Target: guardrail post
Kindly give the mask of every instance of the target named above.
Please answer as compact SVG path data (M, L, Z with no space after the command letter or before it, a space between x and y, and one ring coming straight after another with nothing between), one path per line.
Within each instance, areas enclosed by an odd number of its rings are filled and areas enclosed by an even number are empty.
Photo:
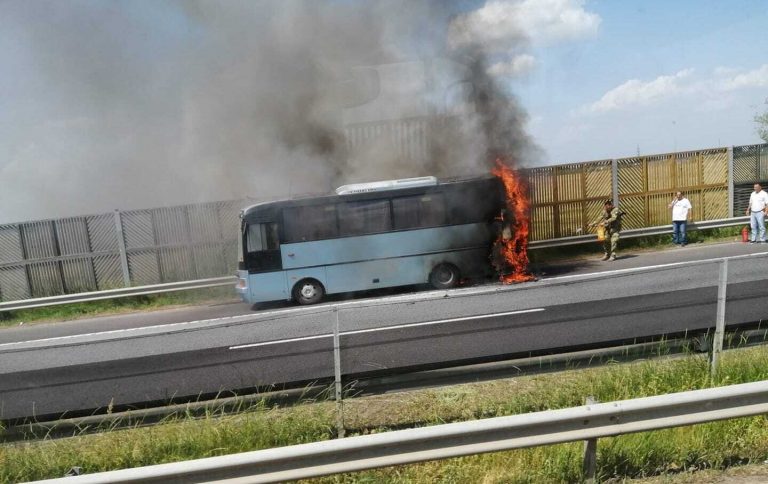
M124 235L120 211L115 209L114 215L120 259L124 284L124 287L130 287L131 285L130 274L128 262Z
M338 308L333 307L334 323L333 337L334 357L335 392L335 398L337 414L336 419L337 434L339 438L343 438L345 434L343 408L343 401L341 371L341 357Z
M734 216L734 200L735 192L733 162L733 146L727 147L728 179L728 217L733 218Z
M719 270L718 291L716 321L716 326L711 353L711 363L710 376L714 378L717 374L720 357L723 348L723 344L725 325L725 313L728 263L728 259L723 259L720 263Z
M584 441L583 466L583 470L584 482L588 484L592 484L596 482L595 480L597 467L597 438L589 439ZM592 396L588 396L586 399L586 405L590 405L600 403Z

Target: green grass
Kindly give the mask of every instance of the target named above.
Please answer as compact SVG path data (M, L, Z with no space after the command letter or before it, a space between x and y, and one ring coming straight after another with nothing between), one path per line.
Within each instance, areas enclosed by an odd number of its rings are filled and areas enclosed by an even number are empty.
M693 355L676 359L659 359L527 377L346 400L345 421L349 436L396 429L578 406L590 394L603 402L768 379L768 346L725 352L718 380L710 381L706 355ZM72 466L81 466L86 473L204 457L334 438L335 404L323 401L282 408L263 403L240 415L222 417L214 413L200 420L173 420L151 427L114 431L57 440L10 444L0 447L0 483L61 476ZM768 420L763 416L599 440L598 468L601 479L641 477L684 470L727 467L734 464L763 461L768 457ZM319 479L323 482L405 482L427 483L502 482L506 483L577 482L581 479L581 442L396 467Z
M236 299L233 287L225 286L219 287L120 298L109 299L83 303L76 303L13 311L0 312L0 328L5 327L16 326L23 322L24 324L38 322L71 320L81 318L137 311L153 310L173 306L217 302L232 301Z

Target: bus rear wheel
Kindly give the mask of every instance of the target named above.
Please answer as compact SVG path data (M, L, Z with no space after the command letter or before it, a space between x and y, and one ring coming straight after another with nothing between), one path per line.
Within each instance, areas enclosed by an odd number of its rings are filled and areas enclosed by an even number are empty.
M460 271L455 265L447 263L442 263L433 268L433 269L429 276L429 281L432 286L437 289L448 289L456 287L459 283L460 279Z
M296 284L293 290L293 299L301 305L309 305L318 303L323 299L325 292L321 283L313 279L305 279Z

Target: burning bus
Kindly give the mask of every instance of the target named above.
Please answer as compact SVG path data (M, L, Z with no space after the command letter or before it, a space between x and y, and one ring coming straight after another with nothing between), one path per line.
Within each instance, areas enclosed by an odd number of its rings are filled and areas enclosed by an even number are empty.
M255 204L241 211L240 254L237 289L243 301L253 304L278 300L293 300L303 305L319 303L326 295L428 283L439 290L457 286L462 279L492 275L494 267L505 278L518 269L515 265L527 248L527 232L522 242L515 237L523 228L527 231L527 214L518 210L520 203L510 203L508 182L500 172L493 177L440 182L434 177L426 177L342 186L332 195ZM523 264L527 267L527 255Z

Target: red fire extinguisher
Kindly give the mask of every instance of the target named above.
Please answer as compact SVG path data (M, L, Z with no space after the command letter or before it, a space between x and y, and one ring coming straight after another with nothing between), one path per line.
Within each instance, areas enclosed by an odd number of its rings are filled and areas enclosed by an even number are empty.
M746 226L742 229L741 233L742 237L742 241L743 243L747 243L749 240L749 230Z

